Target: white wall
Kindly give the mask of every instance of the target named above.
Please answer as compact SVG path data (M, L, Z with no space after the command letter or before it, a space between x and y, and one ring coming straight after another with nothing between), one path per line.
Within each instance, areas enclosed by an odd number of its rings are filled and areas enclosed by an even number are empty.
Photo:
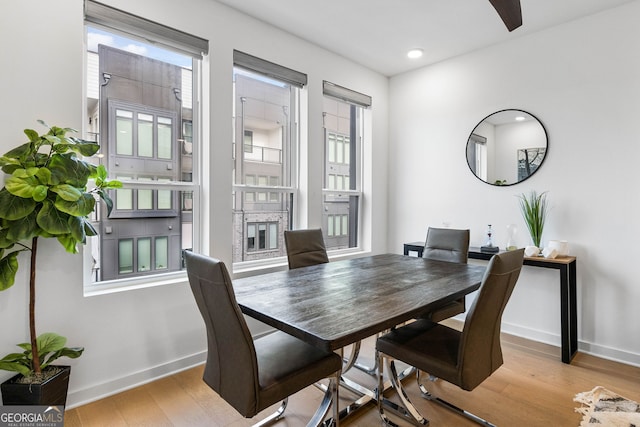
M369 113L373 123L372 141L365 149L366 176L365 193L364 246L381 253L386 249L387 199L386 150L388 130L388 79L342 58L208 0L188 0L181 2L166 0L110 0L110 5L210 40L210 60L205 64L206 120L209 124L204 130L209 146L206 162L207 187L204 193L204 212L210 214L204 249L231 264L231 177L232 51L236 49L309 74L308 92L302 96L310 118L304 122L309 132L303 137L305 155L312 159L322 158L322 79L373 96L373 106ZM73 366L68 405L73 406L203 361L206 347L203 323L186 283L85 298L82 293L81 256L68 255L54 240L41 241L39 253L37 321L39 332L54 331L67 336L71 346L83 346L87 349L81 358L69 362ZM4 136L0 143L0 153L26 141L23 128L38 129L37 118L56 125L82 128L83 106L83 0L28 0L14 3L0 15L0 51L3 57L0 86L4 101L0 107ZM4 326L0 338L0 355L16 351L15 343L28 341L27 314L27 258L22 255L16 286L0 294L0 323ZM302 195L304 204L310 209L309 225L319 225L321 220L320 204L322 163L309 163L308 188ZM0 381L9 377L10 373L0 372ZM376 240L369 239L372 230L376 230Z
M633 2L621 7L519 39L516 32L512 41L390 79L390 183L389 248L400 253L403 243L423 239L427 228L449 222L452 227L470 228L472 245L482 244L487 224L493 224L495 242L504 247L508 223L518 224L518 241L521 247L531 243L519 211L516 195L530 190L547 191L551 208L542 241L565 239L570 242L570 253L578 258L578 295L579 349L640 365L640 287L636 265L640 256L637 240L640 235L638 178L640 93L640 2ZM549 133L548 156L537 174L517 186L496 187L483 184L470 173L464 157L467 138L478 121L492 112L508 108L524 109L540 118ZM504 315L505 330L559 345L559 281L557 271L526 267Z

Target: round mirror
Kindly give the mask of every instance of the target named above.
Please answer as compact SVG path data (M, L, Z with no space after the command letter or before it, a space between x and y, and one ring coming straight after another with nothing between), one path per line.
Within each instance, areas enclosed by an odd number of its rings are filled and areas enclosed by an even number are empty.
M467 162L472 173L481 180L489 184L503 186L514 185L527 179L537 171L543 162L548 148L548 139L546 130L540 121L533 115L524 111L515 109L509 109L496 112L484 118L473 130L468 139L466 151Z

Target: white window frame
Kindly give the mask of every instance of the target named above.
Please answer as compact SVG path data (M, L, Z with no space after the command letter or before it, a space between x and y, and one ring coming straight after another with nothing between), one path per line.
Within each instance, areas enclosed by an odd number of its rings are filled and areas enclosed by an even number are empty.
M296 216L299 208L298 199L298 151L301 138L300 129L301 94L307 82L306 75L287 68L238 51L234 51L234 68L244 69L253 74L285 83L291 87L294 106L290 110L290 133L291 137L286 158L287 166L288 184L281 182L276 186L270 185L271 177L266 175L267 185L258 185L260 177L255 175L255 185L248 185L243 182L234 182L232 190L233 197L245 203L247 194L253 193L255 198L254 203L261 203L265 204L274 203L273 199L276 195L280 195L280 199L289 201L290 205L289 220ZM261 259L237 261L232 264L233 274L281 265L286 262L286 255ZM236 134L236 107L235 103L236 95L234 92L234 126L235 144L241 144L244 148L244 134L240 135ZM247 240L245 234L247 224L243 224L243 237L239 241L242 246L242 251L246 251ZM261 193L266 195L266 200L258 200ZM263 252L260 250L247 252L253 254ZM278 225L278 232L281 233L285 230ZM238 244L235 237L232 245ZM270 221L249 221L253 223ZM278 245L280 251L284 246ZM236 197L239 192L242 196ZM252 151L256 150L255 144ZM265 248L265 252L271 251Z
M85 0L84 53L83 111L86 111L87 87L88 80L86 67L88 54L86 35L86 27L93 27L147 43L152 40L162 47L194 58L192 70L192 131L190 148L193 155L192 182L173 181L165 182L123 181L123 187L133 189L157 189L192 193L192 247L195 252L201 249L201 231L204 224L201 212L202 174L201 170L202 160L203 124L202 94L203 63L207 61L208 41L110 7L90 0ZM186 270L182 270L128 278L96 282L92 281L93 265L91 246L94 242L88 241L83 252L84 270L83 268L84 296L90 296L157 286L186 282ZM101 140L101 145L109 143ZM88 133L83 128L83 135Z
M371 97L334 84L324 80L323 85L323 97L333 98L344 103L354 105L359 108L358 113L356 140L349 139L349 144L355 144L356 158L349 158L349 163L355 163L355 176L356 182L355 189L335 189L329 188L327 169L329 156L326 151L329 134L336 132L329 131L323 122L324 137L323 142L324 147L323 170L322 204L323 208L327 198L340 199L347 199L354 196L358 198L356 225L357 223L356 238L356 245L352 247L336 249L328 248L329 255L340 255L361 252L363 247L362 241L363 233L363 199L364 177L363 168L365 131L366 127L365 119L368 115L364 112L371 104ZM337 162L339 157L336 151L336 163L345 164L343 155L342 162ZM329 234L329 229L324 232ZM323 113L323 118L327 117Z

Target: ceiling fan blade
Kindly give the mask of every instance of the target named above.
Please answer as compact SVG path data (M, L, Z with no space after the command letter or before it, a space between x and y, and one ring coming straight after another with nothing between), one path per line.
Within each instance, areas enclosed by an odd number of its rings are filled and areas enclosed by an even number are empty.
M510 32L522 25L522 17L520 0L489 0L500 16L507 28Z

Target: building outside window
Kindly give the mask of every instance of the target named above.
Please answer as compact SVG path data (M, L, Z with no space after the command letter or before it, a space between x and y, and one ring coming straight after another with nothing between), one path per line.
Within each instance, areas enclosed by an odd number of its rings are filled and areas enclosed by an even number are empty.
M323 85L324 96L323 101L324 151L324 172L322 226L326 246L328 250L334 250L358 247L358 236L360 221L360 209L362 181L362 144L364 124L363 109L372 104L369 97L325 81Z
M234 97L234 135L233 146L234 164L233 179L233 263L267 260L285 256L284 231L291 228L291 222L296 208L295 197L297 183L294 177L297 143L298 91L306 82L307 76L235 50L233 79Z
M86 66L87 74L87 128L85 134L101 144L99 161L105 165L111 177L123 181L123 189L113 190L114 209L107 219L104 207L96 218L96 227L99 233L90 243L93 265L92 280L98 284L113 281L132 280L183 270L182 251L194 247L199 225L194 219L193 211L200 185L194 159L199 141L198 125L199 111L195 110L192 100L197 96L201 55L206 52L208 42L92 1L87 0L85 11L87 46ZM121 25L119 18L124 21L137 20L136 31Z
M248 252L264 250L271 250L278 249L278 239L279 235L278 230L278 223L273 222L271 223L248 223L246 232L247 240L247 246L246 248Z

